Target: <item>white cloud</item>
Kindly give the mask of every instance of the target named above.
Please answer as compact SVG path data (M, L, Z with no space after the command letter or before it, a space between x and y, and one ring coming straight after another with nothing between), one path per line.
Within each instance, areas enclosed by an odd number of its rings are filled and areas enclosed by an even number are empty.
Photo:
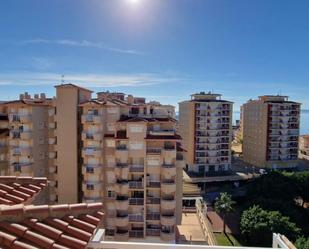
M106 50L118 53L130 54L135 55L144 55L145 53L136 50L130 49L124 49L112 47L108 46L101 42L93 42L86 40L79 41L77 40L61 39L55 40L43 39L37 38L39 39L26 40L18 43L23 45L32 44L50 44L67 46L84 47L100 49Z
M125 87L143 86L160 84L169 83L176 83L182 80L176 77L146 73L134 74L87 74L73 73L71 74L66 74L64 77L64 81L67 83L71 82L85 87ZM13 73L0 73L0 85L11 85L28 86L53 85L61 83L61 74L53 73L27 72L15 72Z
M31 60L31 64L37 69L41 70L45 70L50 68L52 64L50 60L46 58L42 57L32 57Z

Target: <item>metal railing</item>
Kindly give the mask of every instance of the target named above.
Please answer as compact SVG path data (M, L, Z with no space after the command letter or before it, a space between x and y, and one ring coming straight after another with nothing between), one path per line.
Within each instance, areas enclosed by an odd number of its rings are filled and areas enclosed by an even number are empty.
M196 200L196 211L198 219L200 223L201 229L202 227L204 237L208 244L212 246L217 245L217 242L214 234L212 230L211 225L208 220L207 217L207 208L206 203L205 203L201 200Z

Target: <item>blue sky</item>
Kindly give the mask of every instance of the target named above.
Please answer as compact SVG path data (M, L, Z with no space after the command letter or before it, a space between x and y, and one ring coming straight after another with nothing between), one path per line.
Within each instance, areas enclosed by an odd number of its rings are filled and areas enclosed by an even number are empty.
M44 91L51 97L55 93L53 85L60 83L62 73L66 82L74 82L95 91L107 90L122 91L176 105L180 101L187 99L191 93L210 90L223 94L224 98L235 102L235 110L239 109L240 104L259 95L281 93L303 103L303 108L309 109L309 82L309 1L275 0L85 0L26 0L1 0L0 5L0 99L4 100L16 98L20 92L27 91L31 93Z

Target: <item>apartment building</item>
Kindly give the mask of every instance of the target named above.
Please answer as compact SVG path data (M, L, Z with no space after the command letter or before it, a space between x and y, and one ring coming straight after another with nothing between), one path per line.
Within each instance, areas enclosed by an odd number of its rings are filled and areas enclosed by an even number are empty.
M300 103L289 101L288 96L272 95L260 96L257 100L250 100L242 106L243 136L243 155L244 161L258 167L279 168L289 168L297 166L299 129L300 115Z
M299 158L309 160L309 135L303 135L299 137Z
M8 157L7 170L9 175L24 176L48 176L49 182L48 196L50 204L56 204L104 201L107 215L104 221L109 239L126 240L133 238L144 238L148 236L155 236L159 239L173 241L175 237L175 226L181 222L182 199L182 174L183 164L182 149L180 145L181 138L175 131L176 120L174 107L169 105L162 105L156 101L146 102L145 98L135 97L121 93L99 92L94 100L90 90L71 84L56 85L56 97L52 99L47 99L44 94L32 96L26 93L21 95L19 100L4 103L1 134L10 134L1 136L1 152ZM5 158L1 156L3 163Z
M100 201L104 200L106 217L105 222L107 239L126 241L132 239L141 239L150 236L167 241L175 241L175 225L181 223L182 195L182 172L183 164L181 150L179 146L180 138L175 131L175 114L174 107L161 105L156 102L146 103L145 98L136 98L130 95L126 97L123 93L100 92L96 99L81 104L82 110L81 122L83 127L81 133L83 144L82 152L83 164L82 168L83 178L83 201L87 202Z
M183 140L183 145L186 149L185 156L186 169L189 174L196 177L205 177L226 174L231 168L231 151L232 129L232 107L233 103L222 99L220 94L219 94L201 92L191 95L191 100L184 101L179 103L179 128L180 134Z
M9 167L8 160L8 155L7 157L8 151L8 140L9 136L8 121L7 108L5 107L3 102L0 102L0 175L7 175L8 173L8 165Z
M47 99L44 94L36 94L32 97L27 93L21 94L19 100L4 102L0 103L1 111L0 124L1 128L0 141L0 164L7 168L2 173L18 176L48 176L48 159L49 155L48 144L48 107L52 101L51 99Z

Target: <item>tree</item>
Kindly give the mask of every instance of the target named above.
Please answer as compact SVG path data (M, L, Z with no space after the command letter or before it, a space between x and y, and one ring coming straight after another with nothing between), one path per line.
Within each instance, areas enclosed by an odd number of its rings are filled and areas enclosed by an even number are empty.
M300 234L300 229L296 225L296 224L290 221L289 217L283 216L280 212L276 211L268 211L263 209L258 206L254 205L254 206L246 210L242 214L240 224L240 229L243 236L246 241L249 245L262 246L270 246L272 242L272 233L280 233L285 235L294 242Z
M231 212L233 211L233 206L235 202L232 200L231 195L230 195L225 192L224 193L220 193L220 196L216 199L215 206L215 210L220 214L222 214L223 218L223 232L226 233L226 215Z
M301 237L297 239L295 243L296 248L299 249L309 249L309 238Z
M302 199L302 207L304 206L305 202L308 202L309 204L309 172L307 171L303 171L305 172L298 172L292 175L291 178L294 180L297 187L297 193Z

